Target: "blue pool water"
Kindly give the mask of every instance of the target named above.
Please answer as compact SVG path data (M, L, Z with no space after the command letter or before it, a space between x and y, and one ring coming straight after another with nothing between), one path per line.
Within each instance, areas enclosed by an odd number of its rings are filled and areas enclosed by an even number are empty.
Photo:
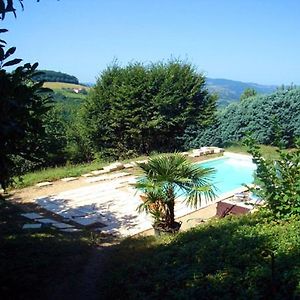
M217 159L212 161L200 163L201 166L206 168L210 167L215 169L215 173L212 177L212 183L216 186L218 195L223 193L228 192L240 187L244 184L249 184L253 183L254 178L253 176L256 169L256 165L251 162L253 161L246 159L239 159L228 157L223 157L225 158Z

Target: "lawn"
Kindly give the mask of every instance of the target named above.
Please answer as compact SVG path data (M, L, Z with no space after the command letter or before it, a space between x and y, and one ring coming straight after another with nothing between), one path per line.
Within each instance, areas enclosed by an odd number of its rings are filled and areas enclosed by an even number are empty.
M100 279L98 285L99 299L210 299L299 299L300 293L300 235L300 220L292 220L288 222L276 222L258 214L241 217L231 217L220 220L212 220L205 225L201 225L185 233L172 237L159 238L149 237L131 238L124 241L114 249L106 263L105 278ZM272 256L274 256L274 267L272 267Z
M267 159L275 159L279 157L278 152L277 153L278 148L273 146L265 145L260 145L260 149L263 156ZM228 147L227 146L225 150L229 152L240 153L245 154L249 154L247 151L247 147L239 144L235 144L233 145ZM293 149L288 149L285 151L293 151Z
M85 173L102 168L102 167L108 163L103 162L96 161L84 164L78 164L76 165L70 164L63 166L51 168L47 168L24 174L21 178L14 178L15 182L14 187L17 188L21 188L34 185L39 182L46 181L52 181L60 179L66 177L74 177L79 176Z
M84 233L63 234L49 228L43 229L33 232L21 230L21 226L28 220L20 216L20 210L8 202L4 202L0 199L0 279L1 277L0 291L1 299L50 299L54 299L56 295L61 300L61 289L66 290L71 290L73 286L79 285L80 276L92 250L92 245L89 237L89 233ZM68 299L67 294L65 299Z

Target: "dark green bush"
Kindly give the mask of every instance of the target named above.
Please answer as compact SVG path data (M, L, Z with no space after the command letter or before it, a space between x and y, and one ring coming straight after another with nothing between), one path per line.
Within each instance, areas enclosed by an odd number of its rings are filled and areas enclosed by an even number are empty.
M154 238L147 238L129 239L116 248L106 265L105 276L99 284L100 295L105 299L249 299L291 299L295 296L300 277L300 237L299 233L300 223L298 219L292 219L288 222L282 221L274 221L270 216L257 214L252 216L234 217L213 221L168 240L154 241Z

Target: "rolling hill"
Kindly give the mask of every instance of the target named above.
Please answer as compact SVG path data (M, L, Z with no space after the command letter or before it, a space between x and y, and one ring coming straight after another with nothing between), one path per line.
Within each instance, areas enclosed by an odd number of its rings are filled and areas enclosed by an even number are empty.
M246 88L251 88L256 90L258 94L267 94L271 93L276 90L277 87L274 85L264 85L253 83L247 83L239 81L224 79L220 79L206 78L206 83L207 87L210 92L215 93L219 95L218 104L220 107L224 107L228 105L232 102L238 101L241 95Z

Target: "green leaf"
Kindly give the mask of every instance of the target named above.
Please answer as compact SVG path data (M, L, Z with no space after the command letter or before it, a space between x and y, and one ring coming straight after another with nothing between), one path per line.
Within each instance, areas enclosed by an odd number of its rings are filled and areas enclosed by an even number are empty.
M7 58L13 54L15 53L16 49L16 47L12 47L8 49L5 54L5 58Z
M1 67L5 67L15 65L21 62L23 60L21 59L14 59L10 61L9 61L2 65L4 66Z

